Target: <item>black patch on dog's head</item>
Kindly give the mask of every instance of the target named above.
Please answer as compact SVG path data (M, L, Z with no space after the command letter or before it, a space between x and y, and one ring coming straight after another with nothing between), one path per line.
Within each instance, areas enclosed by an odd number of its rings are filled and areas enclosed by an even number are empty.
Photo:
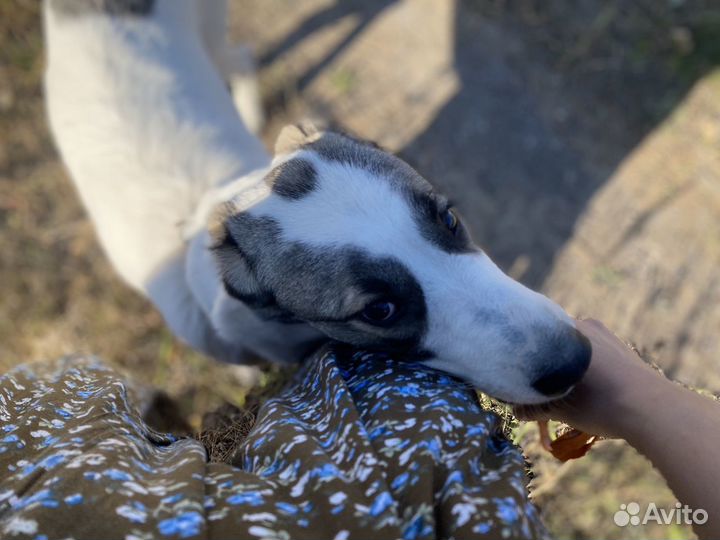
M301 158L294 158L284 162L270 171L265 180L271 185L273 192L282 197L297 200L310 193L314 190L317 184L317 173L311 162Z
M152 14L155 4L155 0L50 0L52 9L57 12L67 16L74 16L92 14L102 14L116 16L135 16L144 17Z
M286 322L302 321L312 325L334 339L360 347L379 348L408 351L418 347L427 327L425 299L420 285L405 266L394 257L374 257L354 247L318 248L282 240L278 224L271 218L239 213L226 219L224 236L213 249L222 279L228 293L252 308L262 317ZM379 299L391 301L397 305L397 315L390 325L371 325L359 316L366 305Z
M424 237L441 249L450 253L466 253L479 250L472 241L466 229L460 223L455 232L448 230L442 220L442 213L447 210L448 204L445 198L436 193L430 183L405 162L374 144L354 138L348 135L324 131L321 136L301 147L314 152L324 160L337 162L368 171L377 176L388 180L407 197L412 206L417 226Z

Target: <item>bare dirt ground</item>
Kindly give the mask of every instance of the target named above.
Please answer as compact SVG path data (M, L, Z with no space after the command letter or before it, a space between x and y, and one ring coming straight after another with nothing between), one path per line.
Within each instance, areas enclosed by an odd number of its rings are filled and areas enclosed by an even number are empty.
M311 114L395 150L455 200L481 245L512 275L558 300L573 314L599 318L625 338L648 350L674 379L720 393L717 351L720 347L720 79L720 9L714 1L572 1L302 0L232 1L232 36L255 45L269 120L264 139L270 145L282 124ZM174 341L151 306L119 282L96 243L92 230L57 159L45 125L41 99L42 48L37 1L3 0L0 7L0 370L20 362L76 351L92 352L171 394L194 430L199 427L201 414L225 402L243 405L247 390L246 373L208 361ZM559 466L538 450L533 426L521 426L515 433L533 463L533 494L553 534L561 538L688 538L692 532L681 526L616 527L611 518L621 504L635 501L670 509L676 500L650 465L622 442L602 442L584 459ZM275 378L265 371L261 382Z

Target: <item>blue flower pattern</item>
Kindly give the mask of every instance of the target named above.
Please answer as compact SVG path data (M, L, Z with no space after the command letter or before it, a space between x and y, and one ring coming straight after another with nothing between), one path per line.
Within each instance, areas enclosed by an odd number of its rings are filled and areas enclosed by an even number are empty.
M499 434L499 418L481 408L474 393L453 378L417 364L392 360L387 355L362 352L347 354L325 348L308 359L292 385L262 406L252 431L236 451L233 464L208 463L204 448L197 440L153 432L137 413L140 403L133 386L95 358L70 357L55 363L22 365L0 378L0 472L0 538L7 538L274 538L382 539L481 538L543 538L547 534L527 494L524 464L521 452Z

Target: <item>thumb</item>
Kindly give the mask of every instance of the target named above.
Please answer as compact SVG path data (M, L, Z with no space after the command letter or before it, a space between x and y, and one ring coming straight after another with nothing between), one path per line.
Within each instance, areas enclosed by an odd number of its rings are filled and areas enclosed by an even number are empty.
M537 405L517 405L513 407L513 413L520 421L547 421L553 419L553 407L548 404L539 404Z

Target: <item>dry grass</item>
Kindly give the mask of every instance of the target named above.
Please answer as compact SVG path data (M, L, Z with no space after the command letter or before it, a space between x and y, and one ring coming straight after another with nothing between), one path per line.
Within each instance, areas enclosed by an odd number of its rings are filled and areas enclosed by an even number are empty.
M197 435L197 439L203 444L206 449L210 462L233 463L236 450L249 433L255 423L258 406L239 408L229 404L225 405L214 411L206 414L203 419L202 431Z
M40 88L43 64L38 5L36 0L1 0L0 5L0 281L3 287L0 308L0 373L21 362L79 351L98 355L136 379L165 390L173 402L157 398L164 418L175 417L177 430L198 431L213 460L232 461L234 447L247 434L259 399L250 395L244 372L208 360L182 345L170 335L154 307L119 281L100 249L71 184L57 160L46 126ZM548 458L538 447L535 426L518 424L504 407L488 404L503 416L508 433L523 444L533 465L534 499L540 504L552 533L559 538L669 538L688 538L688 528L648 528L622 529L612 526L611 517L622 502L652 500L662 507L671 507L674 501L661 478L631 449L620 442L600 442L585 459L561 465ZM598 46L598 38L608 27L607 19L618 13L606 10L604 18L596 19L592 41L580 42L564 61L571 67L577 64L577 57ZM677 74L705 70L701 56L683 56L682 42L671 56ZM261 377L261 386L272 386L286 379L278 370L269 370ZM702 32L695 48L715 56L717 41L706 41ZM639 47L629 61L642 61L651 53ZM495 1L477 5L502 6L505 14L514 2ZM548 32L549 47L554 46L557 32ZM531 11L523 24L537 24ZM347 76L340 81L334 83L348 86ZM537 6L538 2L526 2L521 6ZM214 412L202 421L204 411ZM711 23L694 22L704 28ZM681 63L683 57L695 63Z

